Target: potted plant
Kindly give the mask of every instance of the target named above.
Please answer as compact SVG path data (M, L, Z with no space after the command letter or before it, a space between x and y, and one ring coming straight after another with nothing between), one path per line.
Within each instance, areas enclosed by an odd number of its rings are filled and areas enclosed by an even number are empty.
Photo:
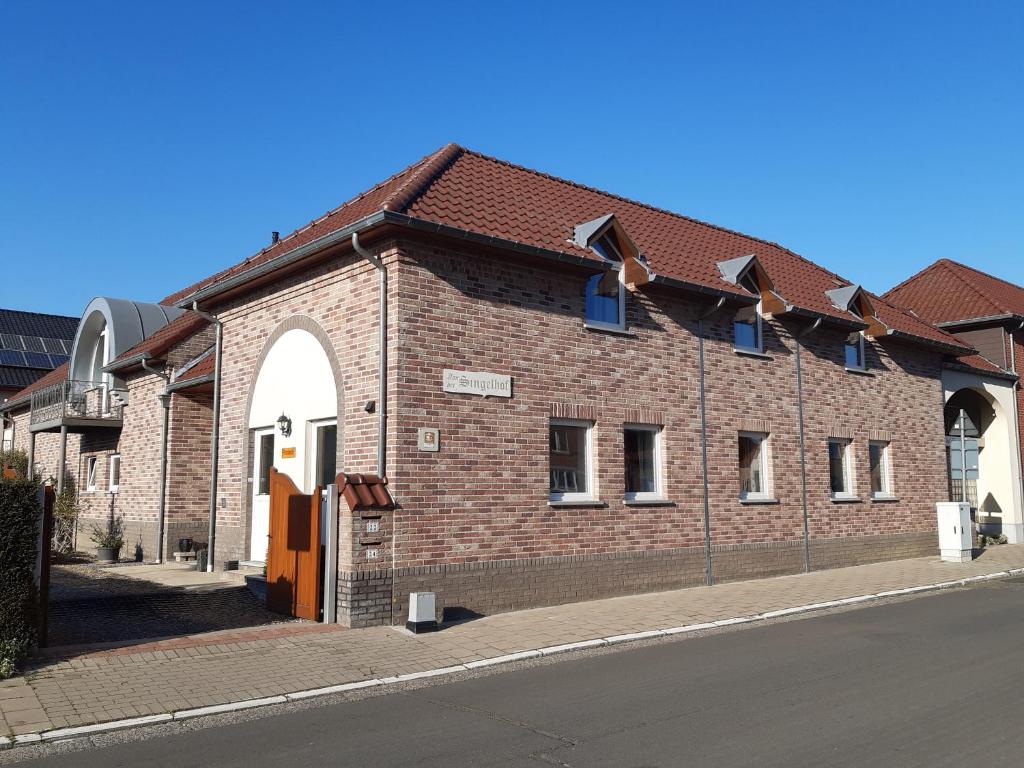
M117 562L120 550L123 545L124 523L122 516L115 516L105 528L93 526L90 537L97 547L96 553L98 562L109 563Z

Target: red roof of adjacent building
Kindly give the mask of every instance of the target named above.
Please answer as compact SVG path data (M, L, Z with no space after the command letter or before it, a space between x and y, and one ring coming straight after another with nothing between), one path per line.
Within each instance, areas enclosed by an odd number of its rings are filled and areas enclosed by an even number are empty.
M1024 288L960 263L947 259L940 259L887 292L885 296L889 301L912 310L923 319L933 323L953 322L1007 315L1024 316Z
M205 328L210 323L199 315L190 311L186 311L181 315L117 357L108 367L117 368L119 363L134 357L145 354L153 358L158 358L165 354L177 344Z
M3 407L7 408L22 401L26 401L34 391L38 391L46 387L60 382L64 380L68 377L68 372L69 364L65 363L49 372L28 386L11 396L7 401L3 403Z
M587 259L599 260L594 253L571 242L574 226L613 212L657 274L721 291L744 293L721 276L717 263L737 257L756 255L782 297L792 305L823 315L856 322L855 316L834 306L825 292L851 282L776 244L496 159L449 144L244 261L165 299L166 304L183 300L197 290L245 272L308 242L346 227L377 211L394 211L422 220ZM879 297L870 296L880 320L897 331L942 344L961 347L960 341Z

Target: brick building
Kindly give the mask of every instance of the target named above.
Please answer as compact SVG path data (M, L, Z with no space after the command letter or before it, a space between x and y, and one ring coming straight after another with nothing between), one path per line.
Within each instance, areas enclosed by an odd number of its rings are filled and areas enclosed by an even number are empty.
M1024 288L951 260L942 258L887 292L884 297L950 333L977 350L971 372L949 365L945 374L946 419L952 499L966 498L978 511L978 519L984 529L1006 534L1011 541L1024 542L1024 517L1022 513L1022 436L1021 419L1024 414L1024 396L1018 383L1024 363Z
M83 430L74 459L79 477L111 477L111 457L118 456L119 483L89 506L93 518L121 508L148 558L162 529L165 554L181 530L197 537L215 514L214 562L258 566L267 552L269 476L272 465L308 493L340 472L385 474L396 507L375 515L346 517L339 536L337 617L352 626L403 621L409 591L435 591L440 610L487 612L928 554L936 549L934 504L950 495L942 380L947 371L993 373L971 345L783 247L448 145L249 258L161 301L168 322L137 340L108 348L94 374L121 411L116 427ZM159 437L164 401L169 401L163 523L160 527ZM209 504L211 426L219 386L216 503ZM13 417L31 423L31 392L21 394Z

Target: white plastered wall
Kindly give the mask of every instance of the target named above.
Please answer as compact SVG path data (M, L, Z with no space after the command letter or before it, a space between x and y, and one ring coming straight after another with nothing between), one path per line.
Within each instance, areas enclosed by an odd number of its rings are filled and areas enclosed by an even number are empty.
M989 402L995 412L995 417L984 433L984 448L979 454L978 503L983 507L987 498L1001 509L1002 531L1012 543L1024 543L1024 501L1021 484L1019 447L1016 440L1014 398L1012 381L958 370L944 370L942 377L945 402L962 389L973 390ZM983 510L980 514L990 514Z
M312 492L310 467L315 457L309 455L312 442L312 423L337 417L337 390L329 360L321 344L312 334L300 329L293 329L286 332L276 341L264 360L259 372L253 395L248 426L252 428L274 427L275 431L275 454L273 466L290 477L303 492ZM292 434L286 438L277 430L277 420L283 413L292 419ZM294 458L282 458L282 449L294 449Z

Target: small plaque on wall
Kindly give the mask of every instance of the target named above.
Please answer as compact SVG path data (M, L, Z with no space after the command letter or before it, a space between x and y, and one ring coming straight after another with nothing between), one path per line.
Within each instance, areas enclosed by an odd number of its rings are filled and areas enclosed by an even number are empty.
M286 447L281 449L281 459L290 459L296 457L296 447Z
M436 452L439 451L439 429L435 428L418 428L418 449L422 451Z

